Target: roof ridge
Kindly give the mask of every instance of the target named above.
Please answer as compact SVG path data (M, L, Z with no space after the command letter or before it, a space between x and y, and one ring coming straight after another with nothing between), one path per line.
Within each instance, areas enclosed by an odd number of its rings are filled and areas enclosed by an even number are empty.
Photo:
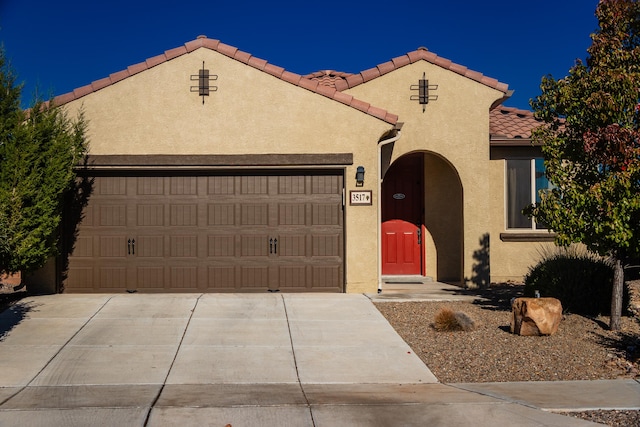
M200 48L208 48L285 81L334 100L394 125L398 122L398 116L382 109L343 93L332 87L320 85L315 81L295 73L287 71L283 68L269 63L265 60L256 57L235 47L223 43L215 39L209 39L204 35L200 35L195 39L179 47L165 51L164 53L147 59L143 62L129 66L124 70L110 74L109 77L98 80L67 93L55 97L53 101L55 105L62 105L97 91L148 69Z
M502 112L506 114L507 113L513 113L521 115L531 116L533 117L534 116L534 112L529 110L522 109L514 107L509 107L500 105L496 107L495 106L494 110Z
M423 60L451 71L507 94L508 92L508 85L500 82L496 79L485 76L479 72L471 70L464 66L454 63L450 60L439 56L424 47L420 47L416 50L412 51L371 68L354 74L340 82L336 82L336 89L342 91L374 79L404 66Z
M327 69L325 70L321 70L304 75L303 77L310 79L314 78L318 78L328 76L334 75L340 77L347 77L352 75L355 73L337 71L335 70Z

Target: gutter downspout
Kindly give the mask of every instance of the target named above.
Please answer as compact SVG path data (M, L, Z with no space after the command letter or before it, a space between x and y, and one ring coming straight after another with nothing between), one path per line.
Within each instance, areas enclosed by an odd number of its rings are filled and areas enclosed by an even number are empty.
M395 136L385 140L380 141L378 144L378 149L377 182L378 191L377 204L377 221L378 225L377 227L378 249L377 253L378 261L378 293L382 293L382 241L381 224L382 196L382 175L381 152L384 145L395 142L401 138L401 129L404 123L398 122L395 127L397 131Z

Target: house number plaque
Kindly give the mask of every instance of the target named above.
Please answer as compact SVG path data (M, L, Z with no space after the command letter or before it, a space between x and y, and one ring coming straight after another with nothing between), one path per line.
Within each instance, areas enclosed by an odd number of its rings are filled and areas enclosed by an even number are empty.
M372 190L366 190L364 191L350 191L350 205L372 205Z

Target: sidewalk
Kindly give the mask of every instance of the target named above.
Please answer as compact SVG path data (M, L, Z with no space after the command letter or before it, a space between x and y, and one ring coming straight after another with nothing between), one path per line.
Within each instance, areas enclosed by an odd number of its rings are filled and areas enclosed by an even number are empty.
M596 409L640 409L640 384L635 381L612 381L543 383L441 384L403 341L365 295L350 294L142 294L86 295L72 294L28 297L0 316L0 426L203 426L379 426L586 426L595 424L549 411Z

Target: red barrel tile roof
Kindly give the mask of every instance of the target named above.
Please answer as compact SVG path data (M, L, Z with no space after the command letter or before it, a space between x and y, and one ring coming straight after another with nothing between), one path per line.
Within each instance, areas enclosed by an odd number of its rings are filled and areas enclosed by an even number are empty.
M493 139L530 139L534 128L538 127L541 123L535 119L531 111L523 110L510 107L499 106L490 111L490 134Z
M305 75L304 77L311 80L318 81L320 85L336 88L336 82L343 80L354 74L351 73L339 72L332 70L323 70L317 72Z
M500 82L498 80L485 76L481 73L471 70L464 66L456 64L449 60L429 51L425 47L421 47L416 50L392 59L367 70L347 76L341 79L336 79L335 84L336 89L342 91L356 86L407 65L423 60L449 70L507 94L508 92L508 85Z

